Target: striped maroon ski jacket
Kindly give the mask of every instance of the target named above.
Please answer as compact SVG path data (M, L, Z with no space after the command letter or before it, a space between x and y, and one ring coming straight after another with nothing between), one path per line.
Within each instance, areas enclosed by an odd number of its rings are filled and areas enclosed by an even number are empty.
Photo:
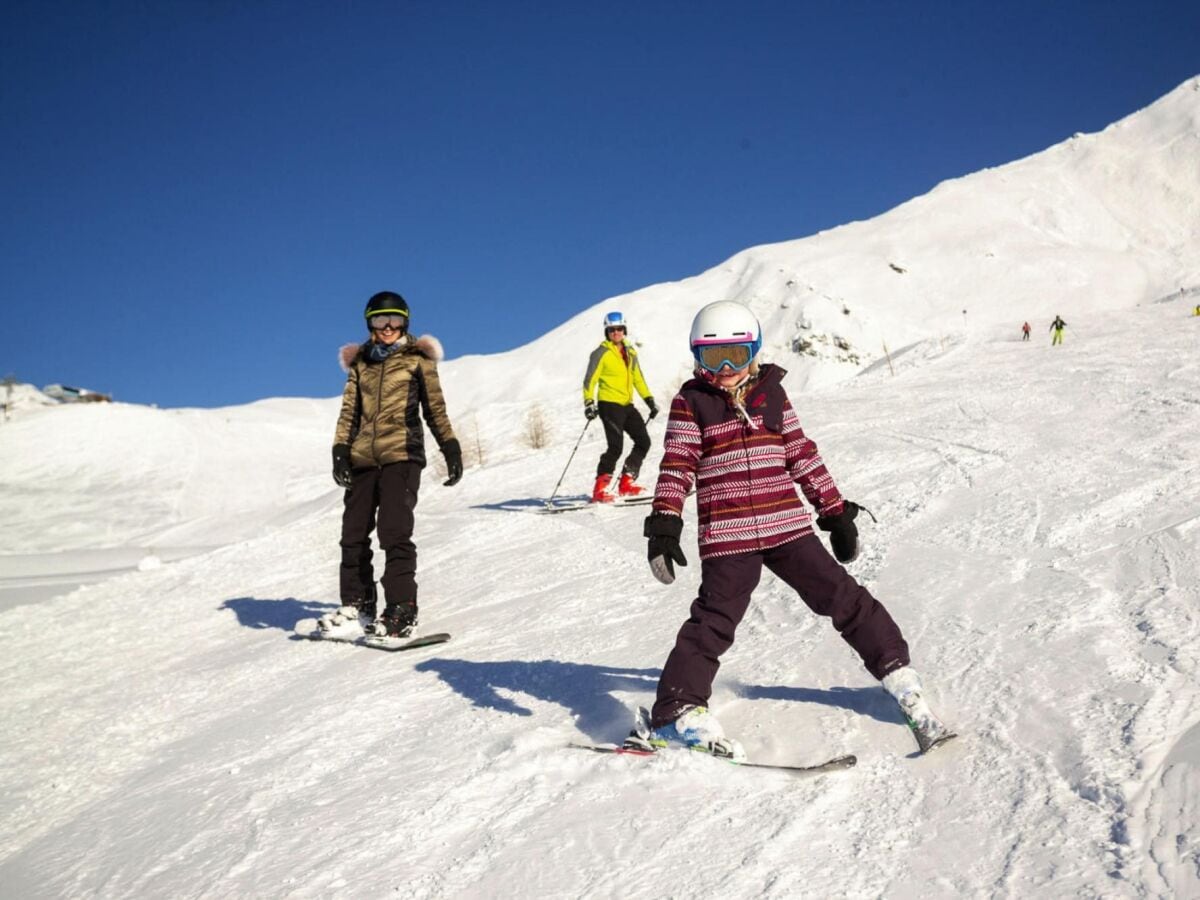
M695 484L698 514L698 540L701 559L769 549L812 533L812 515L801 502L794 487L797 482L810 504L822 515L840 514L844 502L813 441L805 436L781 383L785 370L773 365L764 365L758 381L744 397L746 419L741 416L726 393L697 378L686 382L672 401L653 504L654 512L681 516L685 498Z

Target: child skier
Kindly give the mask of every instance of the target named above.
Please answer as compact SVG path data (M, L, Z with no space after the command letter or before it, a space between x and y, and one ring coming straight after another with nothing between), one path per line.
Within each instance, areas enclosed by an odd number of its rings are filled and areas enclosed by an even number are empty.
M347 376L332 452L334 481L346 489L341 534L340 609L320 618L318 626L327 636L343 638L369 633L407 638L417 624L416 548L413 542L414 512L426 457L420 415L424 416L445 458L448 474L447 487L456 484L462 477L461 450L448 418L435 363L443 356L440 343L430 335L414 339L409 333L409 306L403 298L394 292L380 292L369 298L364 315L370 333L367 343L344 345L340 357ZM387 605L378 620L372 562L371 534L378 518L378 541L387 558L381 579Z
M814 613L825 616L900 705L923 747L949 735L922 698L920 678L911 667L907 643L887 610L831 557L812 530L811 516L797 497L795 482L818 513L817 526L829 534L838 562L851 562L858 554L855 518L860 507L842 498L811 440L805 436L781 383L785 370L756 362L761 345L760 324L747 307L733 301L720 301L701 308L692 325L690 343L696 362L695 377L683 385L671 404L652 513L644 522L651 572L665 585L674 582L674 564L687 565L680 547L684 498L696 484L701 582L699 594L663 668L650 720L634 730L624 746L647 751L678 743L735 759L746 758L741 743L727 736L708 705L720 657L732 644L764 566L793 588Z
M598 463L592 498L593 502L611 502L614 497L612 478L623 450L623 436L628 433L633 442L633 447L624 463L619 481L615 487L616 494L624 498L644 494L644 488L636 484L642 462L651 445L645 422L632 403L635 391L642 397L649 410L648 421L657 416L658 408L642 373L636 350L626 342L627 325L621 312L606 313L604 321L605 340L590 355L583 381L584 407L585 417L589 422L599 416L605 430L607 446Z

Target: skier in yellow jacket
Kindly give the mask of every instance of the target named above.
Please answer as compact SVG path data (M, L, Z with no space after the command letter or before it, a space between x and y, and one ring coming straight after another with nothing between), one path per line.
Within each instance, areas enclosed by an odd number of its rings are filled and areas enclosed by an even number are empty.
M658 408L641 371L636 350L626 342L627 326L622 312L609 312L604 319L605 340L591 353L583 381L585 417L590 421L599 417L605 429L607 447L599 460L592 498L593 502L611 502L614 496L612 482L617 462L623 451L623 437L627 432L633 441L633 447L623 466L616 493L623 498L643 494L645 489L635 483L643 460L651 445L645 423L657 416ZM648 418L644 421L633 404L634 391L645 401L649 411Z

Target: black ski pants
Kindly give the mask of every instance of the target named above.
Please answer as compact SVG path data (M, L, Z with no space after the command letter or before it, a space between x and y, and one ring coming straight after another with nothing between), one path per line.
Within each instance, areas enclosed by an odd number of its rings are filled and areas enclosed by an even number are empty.
M387 606L417 605L416 567L417 551L412 539L422 467L407 461L382 466L354 470L352 487L345 491L341 538L340 596L343 604L373 604L375 597L371 536L378 523L377 538L386 558L382 580Z
M623 435L628 433L633 442L633 447L622 468L622 472L627 473L634 479L638 477L642 463L651 445L645 422L633 405L602 401L598 405L600 419L604 427L608 447L600 458L597 469L597 475L612 475L623 451Z
M684 705L707 706L722 655L733 644L735 630L744 616L764 565L794 590L814 613L830 618L835 629L858 654L869 672L878 679L909 662L909 650L900 630L883 605L849 575L813 533L774 548L740 555L709 558L701 562L701 588L663 669L652 714L652 726L657 728L678 718Z

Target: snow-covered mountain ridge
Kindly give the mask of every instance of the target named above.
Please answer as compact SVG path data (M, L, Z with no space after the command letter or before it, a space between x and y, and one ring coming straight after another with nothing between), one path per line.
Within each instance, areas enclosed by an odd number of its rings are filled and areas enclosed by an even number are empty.
M930 192L869 221L852 223L802 239L750 248L694 278L654 286L597 303L531 343L508 353L454 360L445 368L464 410L510 399L529 401L576 387L578 366L556 366L558 359L582 359L599 338L604 311L620 308L631 322L631 336L643 346L643 363L654 384L676 384L690 366L685 336L696 307L714 299L735 299L749 304L765 326L767 356L791 371L791 389L843 381L885 354L921 341L959 334L1015 334L1025 319L1042 328L1058 313L1069 321L1133 306L1200 285L1200 80L1197 76L1149 106L1092 135L1079 134L1028 158L942 183ZM797 342L815 334L844 340L856 357L834 349L817 357L793 351ZM512 366L528 374L518 383L493 377Z

